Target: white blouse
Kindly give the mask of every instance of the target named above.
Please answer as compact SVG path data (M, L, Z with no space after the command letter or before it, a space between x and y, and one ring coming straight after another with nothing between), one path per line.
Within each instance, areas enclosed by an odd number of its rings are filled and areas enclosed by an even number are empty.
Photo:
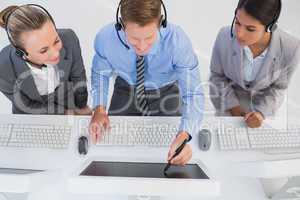
M243 49L244 58L243 62L244 68L244 78L245 82L250 82L254 81L260 70L263 64L263 63L268 51L268 48L263 51L260 55L255 58L253 58L253 55L249 47L247 46L246 45Z
M33 65L27 62L28 67L31 69L31 73L33 77L36 87L40 95L47 95L53 93L59 84L60 82L58 67L55 65L49 65L48 63L47 67L42 67L41 69L31 66Z

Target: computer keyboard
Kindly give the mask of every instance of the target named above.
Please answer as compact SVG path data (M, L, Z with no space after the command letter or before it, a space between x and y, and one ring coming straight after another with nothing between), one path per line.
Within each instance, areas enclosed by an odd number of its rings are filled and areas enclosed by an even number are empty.
M0 146L5 147L12 147L35 148L42 148L59 149L63 149L67 148L70 140L71 132L71 126L53 125L47 125L25 124L0 124Z
M288 129L284 129L262 128L255 129L247 128L229 128L223 127L218 130L218 136L219 146L221 150L268 150L291 149L300 149L300 128Z
M167 122L164 120L159 121L145 118L146 119L126 120L111 120L111 127L109 131L104 132L103 136L100 141L95 145L100 146L115 146L150 147L169 147L171 143L176 136L178 129L178 123ZM86 123L80 127L80 135L88 135L88 123Z

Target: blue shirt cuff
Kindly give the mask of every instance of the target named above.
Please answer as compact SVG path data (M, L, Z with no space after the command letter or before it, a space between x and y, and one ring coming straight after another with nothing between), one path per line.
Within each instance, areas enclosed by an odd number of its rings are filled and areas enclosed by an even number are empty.
M177 133L183 132L183 131L188 133L188 134L192 136L197 133L200 129L201 124L201 120L199 119L182 119L179 127L179 132Z

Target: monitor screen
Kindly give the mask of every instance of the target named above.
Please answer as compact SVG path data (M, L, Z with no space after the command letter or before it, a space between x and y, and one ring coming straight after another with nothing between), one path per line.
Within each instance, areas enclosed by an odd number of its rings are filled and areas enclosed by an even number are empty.
M40 170L26 169L22 169L6 168L0 168L0 174L14 174L25 175L35 173L41 172L44 170Z
M164 174L164 169L166 165L165 163L147 163L125 162L111 162L93 161L79 174L82 176L101 176L124 177L134 177L139 178L137 177L146 178L173 178L196 179L209 179L209 178L200 167L196 164L188 164L184 166L176 166L172 165L168 170L166 174Z

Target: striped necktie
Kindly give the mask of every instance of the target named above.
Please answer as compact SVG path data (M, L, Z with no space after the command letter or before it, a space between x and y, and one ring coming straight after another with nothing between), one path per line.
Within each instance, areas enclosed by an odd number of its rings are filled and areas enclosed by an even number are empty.
M146 116L150 115L149 110L148 104L145 92L144 78L145 66L145 60L144 56L137 56L136 65L137 76L136 93L136 97L138 109L143 114L141 115Z

